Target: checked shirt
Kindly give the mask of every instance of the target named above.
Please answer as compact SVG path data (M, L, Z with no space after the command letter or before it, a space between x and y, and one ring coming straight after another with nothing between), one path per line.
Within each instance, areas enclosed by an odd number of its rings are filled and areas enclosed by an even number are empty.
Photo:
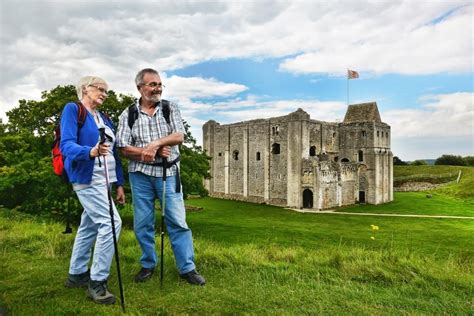
M128 125L128 106L122 113L119 118L119 122L117 134L117 147L124 147L131 146L143 148L153 141L166 136L174 132L180 132L185 134L185 130L179 109L176 103L170 102L170 124L168 125L162 113L162 109L161 102L158 103L152 116L140 110L139 101L138 99L135 104L138 108L139 115L131 130ZM147 175L157 177L162 177L162 167L152 164L159 163L163 160L159 158L154 162L150 163L140 161L130 160L128 168L128 172L141 172ZM179 155L179 146L171 146L171 154L167 161L174 161ZM176 175L177 166L173 166L167 170L167 175L172 176Z

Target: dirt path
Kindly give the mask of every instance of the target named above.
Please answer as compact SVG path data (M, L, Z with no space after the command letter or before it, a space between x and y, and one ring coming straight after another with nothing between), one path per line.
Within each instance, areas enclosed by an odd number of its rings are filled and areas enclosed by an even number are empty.
M398 217L404 217L427 218L436 218L459 219L463 219L474 220L474 217L464 216L459 216L437 215L428 215L406 214L397 214L375 213L363 213L341 212L337 212L333 210L329 210L319 211L308 209L289 209L295 211L302 213L325 214L346 215L369 216L375 216Z

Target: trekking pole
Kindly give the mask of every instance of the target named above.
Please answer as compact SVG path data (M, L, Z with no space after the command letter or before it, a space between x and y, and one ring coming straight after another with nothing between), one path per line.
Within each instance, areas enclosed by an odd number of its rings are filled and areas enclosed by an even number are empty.
M164 233L165 235L164 228L165 213L166 201L166 180L167 174L166 176L167 168L167 159L166 157L162 157L163 167L163 183L162 194L161 215L161 242L160 263L160 286L162 286L163 282L164 252Z
M109 204L109 211L111 220L113 239L114 248L116 265L117 265L117 273L118 277L122 309L125 314L125 306L123 289L120 270L119 255L118 251L117 238L115 228L114 216L111 192L109 185L109 180L106 155L104 157L104 166L106 183L107 193ZM99 128L100 136L100 144L102 144L106 141L105 128Z

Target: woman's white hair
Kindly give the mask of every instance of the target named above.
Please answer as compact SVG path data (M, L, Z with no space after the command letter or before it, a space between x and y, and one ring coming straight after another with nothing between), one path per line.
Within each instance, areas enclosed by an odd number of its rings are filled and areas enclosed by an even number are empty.
M105 80L99 77L95 76L86 76L81 78L76 86L76 90L79 100L82 100L83 94L84 89L88 87L89 86L96 84L102 84L106 86L107 87L108 85Z

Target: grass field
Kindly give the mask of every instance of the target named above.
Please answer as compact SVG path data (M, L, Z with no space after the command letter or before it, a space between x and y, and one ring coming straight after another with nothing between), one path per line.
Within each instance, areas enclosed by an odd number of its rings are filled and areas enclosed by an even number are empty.
M127 309L131 315L182 314L261 314L269 315L331 314L445 314L468 315L474 312L473 298L474 284L474 220L349 216L322 214L302 214L276 207L208 198L189 200L187 204L202 207L202 211L188 213L188 223L193 230L198 268L209 282L204 288L192 287L179 280L169 245L165 246L165 279L163 288L159 288L159 275L155 276L150 282L136 285L131 281L138 268L139 248L132 231L132 216L130 208L121 209L124 230L119 243ZM0 302L13 315L121 315L120 306L99 306L88 301L82 289L65 289L62 284L66 276L74 235L62 235L63 225L46 221L3 209L0 216ZM109 285L114 294L119 294L114 263ZM371 224L381 227L372 241ZM469 215L471 210L460 206L457 214ZM404 195L396 196L409 212L411 203L403 204ZM433 201L424 198L416 208L423 207L422 202Z
M474 199L474 167L454 166L432 165L426 165L422 166L394 166L394 178L399 177L417 175L436 175L450 173L456 173L461 170L462 174L460 183L450 183L449 185L436 189L435 192L444 194L453 197L464 199Z
M419 175L435 175L451 173L456 173L460 170L463 172L459 183L453 182L437 189L423 192L394 192L394 201L380 205L354 205L337 209L339 211L359 213L378 213L401 214L438 215L463 216L474 216L474 167L446 166L433 166L426 165L422 166L394 166L394 177L399 177ZM430 195L429 199L426 195Z

